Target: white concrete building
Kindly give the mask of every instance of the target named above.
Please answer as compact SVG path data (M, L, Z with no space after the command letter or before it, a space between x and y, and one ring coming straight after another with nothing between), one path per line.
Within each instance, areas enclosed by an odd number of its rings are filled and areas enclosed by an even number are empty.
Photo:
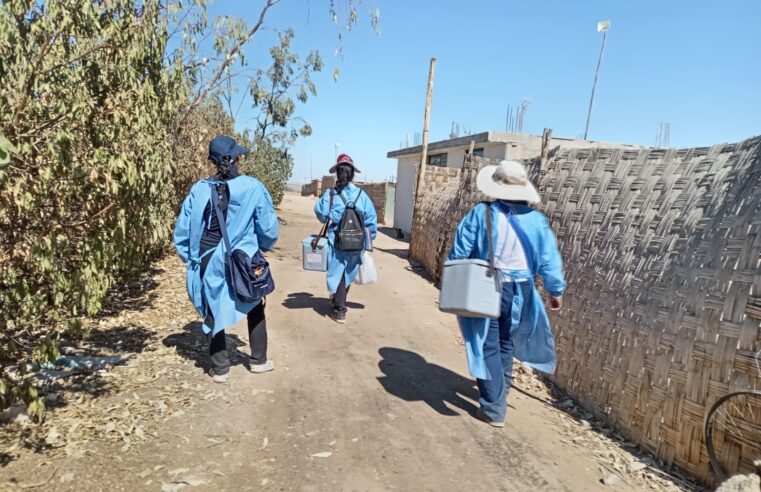
M428 166L437 166L461 169L463 165L465 154L470 145L471 141L475 142L474 155L496 160L509 159L528 159L540 156L542 136L498 132L484 132L457 138L429 143L428 150ZM388 152L387 158L397 158L397 182L395 200L394 227L409 235L412 227L413 206L417 167L422 155L422 146L417 146ZM551 147L564 146L587 148L602 145L606 147L619 146L615 144L552 137ZM624 147L635 147L637 146L620 145Z

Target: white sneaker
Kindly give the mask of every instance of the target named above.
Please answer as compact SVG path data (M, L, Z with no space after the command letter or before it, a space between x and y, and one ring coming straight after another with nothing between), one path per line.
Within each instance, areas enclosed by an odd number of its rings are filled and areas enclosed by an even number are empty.
M274 370L275 368L274 362L271 360L269 360L263 364L255 364L251 363L249 369L251 373L259 374L269 372Z
M223 374L224 375L219 375L215 373L210 368L209 373L210 377L211 376L213 382L217 383L224 384L228 383L229 377L229 373Z

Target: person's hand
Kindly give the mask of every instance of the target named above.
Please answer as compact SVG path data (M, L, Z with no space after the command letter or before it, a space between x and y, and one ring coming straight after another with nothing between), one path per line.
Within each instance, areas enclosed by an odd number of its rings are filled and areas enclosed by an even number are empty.
M562 297L550 297L550 310L553 311L558 311L562 308L563 304L563 300Z

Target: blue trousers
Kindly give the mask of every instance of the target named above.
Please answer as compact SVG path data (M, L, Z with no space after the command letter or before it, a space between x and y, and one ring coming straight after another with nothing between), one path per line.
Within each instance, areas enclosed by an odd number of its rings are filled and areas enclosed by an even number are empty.
M477 383L480 393L479 403L485 415L491 420L500 422L505 420L507 409L507 397L512 384L512 366L514 345L511 336L513 300L517 288L522 290L523 298L527 300L531 298L531 282L505 282L502 288L501 313L500 318L491 320L484 345L484 352L485 364L491 379L487 380L477 379ZM527 311L529 302L524 302L521 317Z

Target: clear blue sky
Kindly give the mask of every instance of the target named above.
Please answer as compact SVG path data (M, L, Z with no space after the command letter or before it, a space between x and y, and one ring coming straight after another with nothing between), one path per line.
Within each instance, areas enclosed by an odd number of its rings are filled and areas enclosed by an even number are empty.
M385 158L388 151L397 149L405 136L422 130L429 57L438 58L431 119L431 141L447 138L454 120L473 131L504 130L506 107L530 98L524 131L540 135L544 127L553 128L555 136L574 137L583 134L588 102L602 35L595 30L598 20L612 20L590 128L590 140L654 145L658 121L671 123L671 146L684 147L736 141L761 133L761 0L516 1L435 1L365 0L359 8L360 20L352 32L344 34L343 59L333 57L337 44L336 30L328 15L327 0L286 0L272 9L266 25L271 29L295 28L297 50L320 49L327 66L315 77L319 94L297 110L312 126L315 134L298 142L293 150L296 162L292 182L303 183L310 175L310 161L316 178L327 172L333 160L336 140L340 143L339 151L349 153L368 179L382 179L396 173L396 161ZM255 19L262 1L219 0L211 12ZM247 51L256 64L273 34L267 31ZM378 37L370 27L368 10L380 8L382 34ZM342 75L337 83L332 80L332 67L339 66ZM249 116L242 113L237 125L244 127Z

